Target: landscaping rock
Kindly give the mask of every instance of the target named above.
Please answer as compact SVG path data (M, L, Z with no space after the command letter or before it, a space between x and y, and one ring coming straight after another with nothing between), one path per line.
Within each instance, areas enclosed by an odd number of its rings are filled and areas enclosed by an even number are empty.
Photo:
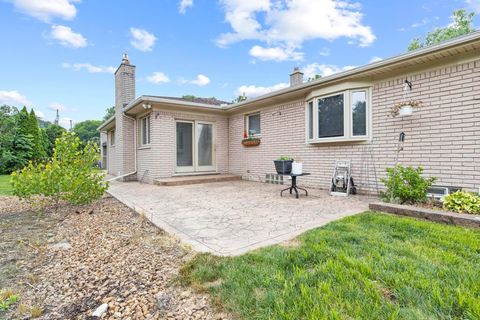
M63 240L59 242L50 246L53 249L60 249L67 250L71 249L71 247L70 243L66 240Z
M101 316L107 312L108 308L108 304L105 303L101 305L92 313L92 316L100 318Z

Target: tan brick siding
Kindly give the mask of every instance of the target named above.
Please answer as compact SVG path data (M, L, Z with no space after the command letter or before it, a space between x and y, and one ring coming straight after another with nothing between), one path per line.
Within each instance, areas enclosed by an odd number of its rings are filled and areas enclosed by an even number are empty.
M299 184L328 188L336 159L351 159L353 163L353 176L357 185L364 191L367 185L374 186L373 170L369 176L365 167L371 148L375 165L378 177L385 177L385 167L394 165L396 143L399 133L404 131L406 135L404 149L399 158L402 165L424 166L426 175L438 177L436 184L459 185L476 191L480 186L480 132L479 101L474 99L478 94L480 87L480 60L442 68L437 70L413 74L406 76L414 85L412 97L423 101L423 107L415 112L411 118L388 117L388 110L395 103L401 101L404 77L378 81L374 82L372 91L373 111L373 141L352 143L306 144L305 137L305 101L301 100L270 106L261 111L261 121L262 139L259 147L245 147L240 144L244 128L244 114L237 114L230 117L229 140L229 172L241 175L246 179L263 180L266 173L274 173L273 160L281 155L290 155L304 164L304 170L313 174L299 179Z
M209 115L181 112L175 112L160 110L154 110L151 114L150 118L151 124L151 141L150 146L146 147L140 146L140 124L138 121L137 131L139 148L137 149L138 169L137 179L141 179L145 182L150 183L156 178L169 177L175 174L176 145L175 136L176 127L175 120L195 120L213 122L215 126L216 161L217 171L221 173L228 173L228 120L226 116Z

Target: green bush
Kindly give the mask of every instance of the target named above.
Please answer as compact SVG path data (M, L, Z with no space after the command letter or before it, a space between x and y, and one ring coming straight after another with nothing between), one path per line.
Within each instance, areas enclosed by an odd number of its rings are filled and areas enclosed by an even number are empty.
M51 160L45 163L33 163L31 160L26 167L19 171L12 173L12 178L13 194L22 199L31 200L33 195L39 195L43 197L52 199L56 205L60 200L64 200L72 204L88 204L100 198L109 186L103 180L104 175L98 173L94 168L96 161L97 147L92 143L87 143L86 147L81 147L81 140L73 133L65 132L55 143L55 149Z
M458 191L443 197L443 205L444 209L460 213L480 214L480 196L470 192L462 191Z
M437 178L425 178L422 176L423 168L419 167L415 168L410 166L406 167L398 165L396 170L393 168L387 168L387 179L381 179L388 191L381 193L382 199L389 202L391 201L398 202L402 204L406 203L413 204L425 201L427 197L427 193L428 189Z

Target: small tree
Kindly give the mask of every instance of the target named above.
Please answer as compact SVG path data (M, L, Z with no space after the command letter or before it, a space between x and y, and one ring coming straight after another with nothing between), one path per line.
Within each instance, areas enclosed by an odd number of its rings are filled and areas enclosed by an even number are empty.
M415 168L410 166L406 167L399 165L395 168L387 168L387 179L380 179L387 189L388 190L380 195L386 201L394 201L402 204L405 203L413 204L425 201L427 198L427 192L431 185L435 182L436 178L433 177L429 178L425 178L422 176L424 168L420 167Z
M94 171L94 165L96 161L97 153L97 148L93 143L89 142L85 147L81 147L81 140L73 133L65 132L62 137L56 140L54 153L51 159L45 163L33 163L31 160L26 167L19 171L12 173L12 182L14 194L22 199L33 200L32 196L38 195L42 197L51 199L57 207L60 200L64 200L72 204L88 204L100 198L108 187L108 183L103 181L104 175Z

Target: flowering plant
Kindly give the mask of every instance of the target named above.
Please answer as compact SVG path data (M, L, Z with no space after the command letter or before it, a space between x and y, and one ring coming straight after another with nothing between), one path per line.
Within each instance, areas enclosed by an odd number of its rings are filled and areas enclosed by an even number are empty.
M399 115L399 111L404 107L409 106L413 108L420 108L422 104L422 101L418 100L412 100L405 101L398 103L397 103L390 109L390 113L392 117L395 117Z

